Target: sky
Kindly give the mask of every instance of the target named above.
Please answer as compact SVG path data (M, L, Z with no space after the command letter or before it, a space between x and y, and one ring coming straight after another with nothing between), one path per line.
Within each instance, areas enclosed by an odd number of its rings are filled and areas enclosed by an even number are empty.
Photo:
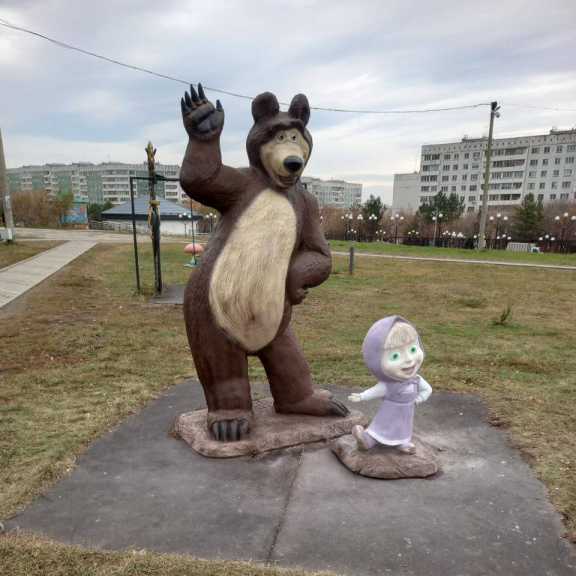
M552 128L576 127L576 2L572 0L434 0L347 0L222 0L207 2L184 0L100 0L0 0L0 19L91 51L189 81L250 96L266 91L274 92L281 102L289 102L296 93L306 94L312 106L385 111L457 106L498 101L503 108L495 126L495 137L546 133ZM180 165L188 139L181 122L179 101L187 85L116 66L0 26L0 123L8 167L53 162L139 162L145 159L144 147L150 139L158 149L157 160ZM421 145L487 135L490 108L486 106L471 109L421 114L365 114L312 111L309 127L315 144L305 175L323 178L341 178L363 184L363 196L378 195L391 204L393 174L418 170ZM244 141L252 123L249 100L207 91L209 99L220 98L226 113L222 144L224 162L233 166L248 165Z

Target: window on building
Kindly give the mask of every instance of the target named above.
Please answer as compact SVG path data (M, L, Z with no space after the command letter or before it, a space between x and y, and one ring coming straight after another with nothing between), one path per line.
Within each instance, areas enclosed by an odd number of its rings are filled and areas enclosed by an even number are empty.
M572 176L573 170L569 168L568 169L564 169L564 171L563 175L566 176Z
M479 174L477 173L475 173L471 175L471 180L475 181L478 180Z
M444 154L444 160L449 160L451 159L451 155L449 154Z
M543 153L548 153L550 152L550 148L549 146L545 146L543 151L545 152Z
M451 192L455 192L457 191L457 187L455 186L451 186Z
M430 189L431 192L436 192L437 190L437 186L435 185L433 186L431 186Z
M571 144L567 145L567 152L572 152L576 151L576 144Z
M536 166L538 165L538 161L537 159L533 159L531 160L530 161L530 166Z
M499 198L500 197L496 194L490 194L489 197L489 201L497 201Z
M428 192L429 190L429 186L421 186L421 192Z
M544 194L538 194L537 200L539 201L537 202L542 202L544 198Z
M547 176L547 170L542 170L541 173L541 177L543 177L543 178Z
M571 185L571 182L569 181L563 181L562 184L562 188L565 189L569 189Z
M464 158L467 159L469 158L469 153L467 152L468 153L464 153Z
M548 158L547 160L546 158L542 160L542 165L548 165Z
M461 191L466 191L466 187L467 189L466 185L461 185Z
M463 164L463 170L468 170L469 168L469 164L465 163L467 164Z
M557 165L561 164L561 159L560 157L556 157L555 160L555 165Z
M561 193L560 196L560 200L568 200L569 198L569 194L567 193Z
M545 189L545 183L541 182L540 184L539 182L539 189Z
M476 202L476 196L468 196L468 202Z
M459 169L459 166L456 164L452 166L452 170L456 171L457 170Z
M477 189L477 185L473 184L475 185L470 185L469 187L469 191L476 191Z
M477 163L475 163L471 165L472 170L475 170L479 169L479 164Z
M441 191L443 192L447 192L448 190L448 186L441 186Z
M458 177L457 175L452 175L451 180L453 181L457 181Z
M573 164L575 161L575 157L566 157L565 159L565 163L568 164Z
M563 150L563 146L561 145L557 145L556 150L557 153L561 153Z
M462 180L465 181L467 180L467 174L463 174L462 176Z
M535 187L535 183L533 182L529 183L528 184L528 188L529 190L533 190Z
M535 171L529 171L528 176L530 178L535 178L537 176L537 172Z
M551 189L557 189L558 187L558 182L554 181L551 184Z
M450 170L450 165L446 164L448 165L443 165L443 170L448 171Z
M557 197L556 194L550 194L550 200L556 200Z
M531 152L533 154L538 154L539 152L539 147L532 147Z
M560 170L553 170L553 177L558 177L560 174Z
M453 159L456 160L459 158L459 154L457 153L456 152L453 156Z
M443 175L442 177L442 181L445 182L449 181L449 176L447 175Z
M475 151L477 152L473 152L473 159L476 160L480 159L481 157L481 152Z

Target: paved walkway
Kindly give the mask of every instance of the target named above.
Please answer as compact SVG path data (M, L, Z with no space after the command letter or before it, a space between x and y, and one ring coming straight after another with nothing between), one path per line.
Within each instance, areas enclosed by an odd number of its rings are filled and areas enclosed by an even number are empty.
M23 261L18 262L10 266L0 269L0 308L17 298L50 276L97 244L97 242L85 240L81 241L70 241L41 253Z
M177 414L203 406L201 384L190 380L173 388L93 444L79 459L73 472L17 516L5 522L8 531L19 528L41 533L61 541L105 549L146 549L162 552L185 553L204 558L249 560L310 569L323 569L350 576L490 576L574 576L576 561L571 545L561 537L561 520L548 501L545 489L517 451L511 448L505 433L487 424L485 406L475 397L437 392L416 412L416 427L422 437L439 449L444 474L432 479L382 481L360 477L346 470L327 448L314 451L283 451L257 458L210 459L197 455L182 441L168 435ZM375 401L361 405L367 414L374 414L380 403ZM338 388L336 397L344 400L349 392Z
M521 267L549 269L576 271L576 266L532 263L490 260L447 258L422 256L406 256L385 254L381 254L355 251L355 256L364 257L370 257L392 259L418 261L429 261L455 263L476 264L498 266ZM332 255L349 256L349 252L337 251L332 251Z

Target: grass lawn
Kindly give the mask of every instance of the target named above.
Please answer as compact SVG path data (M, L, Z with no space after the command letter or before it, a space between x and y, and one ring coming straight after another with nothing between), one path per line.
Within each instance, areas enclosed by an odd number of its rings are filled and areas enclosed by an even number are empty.
M418 325L428 354L422 372L435 389L479 393L489 404L493 424L506 428L548 487L551 499L564 516L568 532L576 533L576 354L575 272L371 259L358 259L355 276L346 274L347 261L343 256L334 260L334 273L326 284L312 291L303 305L295 309L294 323L318 384L366 387L374 383L361 362L360 345L372 321L391 313L400 313ZM94 439L174 383L194 373L186 341L180 308L149 305L144 297L135 297L130 245L109 245L96 247L27 296L26 306L15 306L12 313L0 313L0 518L7 518L72 468L76 457ZM25 535L0 538L0 564L7 565L11 576L50 574L283 574L276 569L193 561L185 557L94 552L54 544ZM162 250L165 282L183 282L188 275L181 245L165 245ZM143 277L148 287L153 286L150 252L143 253ZM251 377L264 380L263 371L255 360L251 365ZM509 305L512 314L502 326L495 323Z
M40 242L17 242L8 244L4 243L0 243L0 269L36 255L37 254L61 244L59 241L44 241Z
M390 255L441 258L448 258L509 261L513 262L555 265L567 265L576 266L576 254L569 254L547 253L535 254L511 252L504 250L489 250L483 251L452 248L441 248L426 246L413 246L400 244L398 245L380 242L357 242L334 240L329 242L334 251L348 251L353 244L358 252L380 253Z

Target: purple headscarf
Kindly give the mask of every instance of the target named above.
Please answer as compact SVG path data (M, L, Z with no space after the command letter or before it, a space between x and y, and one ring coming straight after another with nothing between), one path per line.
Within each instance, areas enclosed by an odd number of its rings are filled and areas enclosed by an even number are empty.
M408 321L399 315L394 315L383 318L372 325L367 334L363 343L362 350L365 363L368 368L380 382L389 383L408 382L406 381L393 378L384 374L381 367L381 359L384 352L384 344L393 326L398 322L402 322L412 326L417 333L415 327ZM417 335L420 347L424 352L419 335ZM418 379L417 374L412 380Z

